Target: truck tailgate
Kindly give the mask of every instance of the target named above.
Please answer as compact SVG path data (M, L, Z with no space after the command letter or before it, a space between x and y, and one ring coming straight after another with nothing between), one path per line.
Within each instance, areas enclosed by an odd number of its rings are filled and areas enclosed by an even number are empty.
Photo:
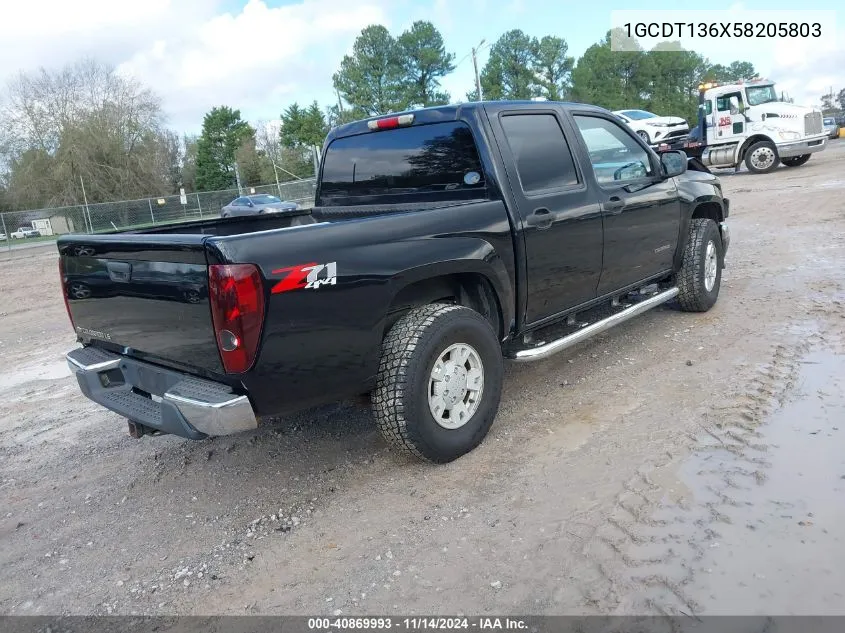
M219 374L223 369L215 337L209 298L208 270L204 235L134 235L63 236L58 242L64 290L69 312L76 332L83 340L151 361L162 360Z

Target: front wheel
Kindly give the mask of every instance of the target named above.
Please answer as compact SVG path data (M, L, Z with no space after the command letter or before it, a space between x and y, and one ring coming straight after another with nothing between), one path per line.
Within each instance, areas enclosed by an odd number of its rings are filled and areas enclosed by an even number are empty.
M682 266L678 274L678 303L683 311L696 312L707 312L716 302L719 294L722 271L723 254L721 237L717 223L709 218L693 218L691 222L683 257Z
M650 140L649 136L647 132L643 130L638 130L637 134L646 144L650 144Z
M745 163L748 169L754 173L769 173L778 167L779 159L776 146L770 141L759 141L751 146L747 151L745 155Z
M389 444L424 461L441 464L453 461L477 447L486 436L498 411L503 375L503 361L500 344L488 320L469 308L447 304L432 304L411 310L391 328L384 340L376 387L371 395L374 417L381 433Z
M783 164L788 167L793 167L800 166L806 163L810 158L812 154L808 154L795 157L787 158L782 159Z

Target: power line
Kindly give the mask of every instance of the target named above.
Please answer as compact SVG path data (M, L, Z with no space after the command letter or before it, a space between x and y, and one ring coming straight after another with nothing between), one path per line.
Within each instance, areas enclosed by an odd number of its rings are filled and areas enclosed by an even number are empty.
M489 43L483 46L481 46L485 41L485 39L482 39L480 44L476 47L471 49L464 57L462 57L460 61L455 64L455 69L459 66L473 55L473 53L477 53L487 46L489 46Z
M459 67L462 63L468 59L472 53L472 51L470 51L458 62L455 64L455 68Z

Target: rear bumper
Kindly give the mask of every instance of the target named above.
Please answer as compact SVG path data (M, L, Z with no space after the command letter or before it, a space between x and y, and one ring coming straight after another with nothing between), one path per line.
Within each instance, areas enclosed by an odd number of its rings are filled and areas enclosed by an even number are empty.
M192 439L234 434L256 428L257 420L248 397L237 394L227 385L201 379L89 346L75 349L66 355L67 362L85 396L104 407L132 421L162 432Z

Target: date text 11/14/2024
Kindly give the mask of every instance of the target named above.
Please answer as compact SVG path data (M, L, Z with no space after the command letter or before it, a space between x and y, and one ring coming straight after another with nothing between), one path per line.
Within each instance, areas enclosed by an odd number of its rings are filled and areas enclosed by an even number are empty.
M448 630L452 629L465 630L523 630L529 627L524 620L516 618L484 617L475 618L457 617L452 618L444 617L411 617L401 618L379 617L335 617L331 618L308 618L308 629L312 631L373 630Z

